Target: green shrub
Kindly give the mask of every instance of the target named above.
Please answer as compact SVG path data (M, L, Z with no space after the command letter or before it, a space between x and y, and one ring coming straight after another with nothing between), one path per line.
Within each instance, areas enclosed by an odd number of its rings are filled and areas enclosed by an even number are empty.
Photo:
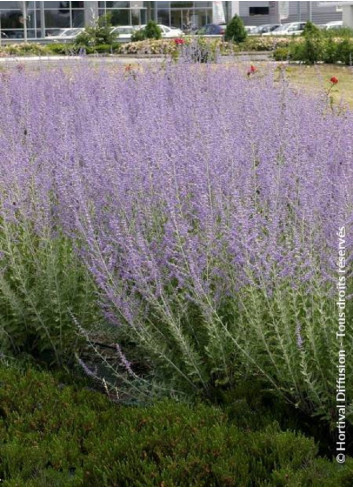
M146 26L144 30L145 32L146 39L161 39L162 35L162 31L160 27L158 26L156 22L152 21L149 21Z
M337 58L337 43L330 37L325 40L323 52L323 62L328 63L332 64L336 62Z
M290 53L292 59L295 60L301 61L307 64L312 64L316 63L322 59L324 50L324 44L322 32L319 28L310 22L308 22L305 27L303 34L304 39L303 43L291 42Z
M117 33L113 35L111 32L112 25L111 22L111 16L107 15L99 17L95 25L91 27L86 27L84 31L77 36L74 41L75 45L80 47L85 46L85 47L103 45L111 45L118 34Z
M122 43L117 42L113 42L111 46L113 53L118 54L120 54L122 50Z
M308 36L321 37L323 31L318 27L310 21L306 23L306 24L303 31L303 36Z
M144 41L146 38L145 31L144 29L140 29L135 31L134 31L131 36L131 42L135 42Z
M100 44L94 47L94 51L97 53L108 54L112 52L112 45L106 44Z
M77 48L72 45L74 44L64 43L51 43L53 44L49 44L45 47L49 50L51 54L66 55L74 53L77 51Z
M353 62L353 40L351 37L337 38L330 36L325 36L322 31L310 30L310 28L304 36L304 37L292 39L289 48L289 57L296 61L301 61L308 64L313 64L319 61L323 61L326 63L342 63L350 66ZM282 51L277 48L275 56L275 59L281 59Z
M245 29L244 24L241 18L237 15L235 15L227 26L225 34L225 40L228 41L237 42L237 43L245 41L247 37L247 33Z
M341 62L347 65L349 65L353 64L353 40L349 38L345 38L345 39L339 41L336 46L336 62Z
M290 53L289 48L285 47L279 47L274 51L273 56L276 61L284 61L289 59L290 55Z
M291 432L281 432L277 424L273 423L260 431L240 431L235 420L231 422L221 410L199 404L193 407L173 401L162 401L150 407L123 407L113 404L105 397L86 388L65 386L48 375L30 370L25 373L1 367L0 402L0 475L3 486L164 486L318 486L350 486L353 475L353 460L348 457L344 467L317 456L317 448L312 440Z
M162 32L161 28L157 25L157 23L153 21L149 21L145 28L137 30L138 31L133 32L132 36L131 37L131 41L134 42L142 41L148 39L154 39L159 40L162 36Z

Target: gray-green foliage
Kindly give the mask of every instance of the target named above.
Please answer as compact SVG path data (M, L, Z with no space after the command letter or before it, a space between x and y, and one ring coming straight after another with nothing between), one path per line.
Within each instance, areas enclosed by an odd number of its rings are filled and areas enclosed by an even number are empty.
M111 45L118 34L111 34L112 27L111 20L111 16L107 15L105 16L100 16L97 20L95 25L90 27L86 27L84 31L77 36L74 41L74 45L78 46L82 46L91 47L102 45Z
M70 312L78 316L85 327L90 328L97 317L94 288L87 271L79 261L70 240L57 228L46 222L46 216L38 205L37 214L33 221L27 216L27 210L18 206L12 219L0 217L0 340L1 350L19 354L28 354L49 364L65 364L84 343L77 335ZM34 191L32 199L36 200Z

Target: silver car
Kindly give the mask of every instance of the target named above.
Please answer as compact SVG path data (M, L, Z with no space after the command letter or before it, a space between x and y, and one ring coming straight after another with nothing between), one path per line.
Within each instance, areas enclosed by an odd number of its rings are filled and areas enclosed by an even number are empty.
M65 29L62 29L61 32L53 36L48 35L49 38L54 42L70 42L74 40L80 33L84 31L84 28L69 28Z
M266 36L284 36L299 35L303 33L306 23L307 22L294 22L292 23L288 23L280 25L279 27L271 32L264 33L263 35Z

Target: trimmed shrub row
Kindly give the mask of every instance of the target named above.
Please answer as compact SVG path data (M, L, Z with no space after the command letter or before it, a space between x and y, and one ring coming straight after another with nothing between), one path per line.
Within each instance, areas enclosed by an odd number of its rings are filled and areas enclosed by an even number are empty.
M341 63L347 65L353 65L353 39L348 37L340 39L330 37L312 36L308 36L299 43L293 41L287 46L278 46L274 52L274 58L278 61L286 60L301 61L308 64L312 64L317 62L332 63Z

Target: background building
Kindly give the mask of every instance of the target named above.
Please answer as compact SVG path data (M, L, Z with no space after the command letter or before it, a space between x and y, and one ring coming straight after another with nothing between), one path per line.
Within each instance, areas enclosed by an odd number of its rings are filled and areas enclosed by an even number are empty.
M135 25L144 24L151 18L159 23L184 29L191 27L197 28L207 23L220 23L227 22L236 12L242 17L246 25L256 25L280 21L285 22L310 20L319 24L342 19L342 9L339 2L314 2L292 1L288 2L254 1L178 1L65 1L0 1L0 29L3 38L23 38L26 25L28 38L37 38L44 37L48 34L54 34L59 28L80 27L92 24L99 15L111 13L113 25ZM347 10L346 18L353 20L353 12Z
M269 23L306 21L309 20L317 24L324 24L331 21L342 20L342 8L340 2L328 1L324 2L314 1L256 1L239 2L239 14L246 25L257 25Z

